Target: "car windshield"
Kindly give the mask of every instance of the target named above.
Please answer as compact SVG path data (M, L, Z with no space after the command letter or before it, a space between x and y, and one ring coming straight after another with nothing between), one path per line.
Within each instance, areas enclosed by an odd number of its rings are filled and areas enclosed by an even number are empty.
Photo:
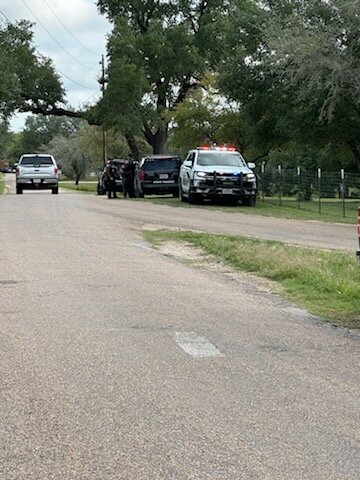
M215 165L228 166L232 166L241 167L245 166L245 161L238 152L233 152L233 153L217 151L212 152L208 151L199 151L198 154L197 164L203 166L211 166Z
M144 170L153 171L161 169L167 169L172 170L176 169L180 167L180 158L170 157L169 158L153 159L150 158L145 160L144 164L143 166Z
M53 161L51 157L49 156L31 156L27 157L23 157L21 161L21 165L53 165Z

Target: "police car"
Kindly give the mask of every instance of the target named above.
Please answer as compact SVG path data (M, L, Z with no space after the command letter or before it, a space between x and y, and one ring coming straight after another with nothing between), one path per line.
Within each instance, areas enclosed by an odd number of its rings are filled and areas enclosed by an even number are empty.
M257 186L257 180L254 172L255 164L251 162L247 164L241 154L233 146L210 146L206 145L190 150L180 168L179 183L179 194L181 201L187 200L191 203L197 203L206 198L216 200L217 198L228 199L235 202L240 201L243 205L254 206L256 202Z

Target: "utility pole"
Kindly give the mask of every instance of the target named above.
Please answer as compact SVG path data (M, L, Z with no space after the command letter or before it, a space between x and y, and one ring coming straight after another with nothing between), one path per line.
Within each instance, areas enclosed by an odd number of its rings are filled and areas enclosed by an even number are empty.
M105 166L107 162L108 158L108 152L107 131L103 125L102 127L102 138L103 160L103 165ZM99 82L101 85L102 96L104 99L105 87L106 80L105 77L105 62L104 55L102 55L100 63L102 68L101 78Z

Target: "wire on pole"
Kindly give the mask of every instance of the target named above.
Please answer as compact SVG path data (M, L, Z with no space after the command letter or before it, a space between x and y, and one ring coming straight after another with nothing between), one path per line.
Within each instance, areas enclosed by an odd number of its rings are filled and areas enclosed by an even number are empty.
M103 163L104 167L107 163L108 157L108 137L106 128L102 125L102 141L103 159ZM104 98L105 90L105 85L106 81L105 76L105 59L103 54L99 63L101 64L101 77L99 81L101 88L102 94L102 98Z

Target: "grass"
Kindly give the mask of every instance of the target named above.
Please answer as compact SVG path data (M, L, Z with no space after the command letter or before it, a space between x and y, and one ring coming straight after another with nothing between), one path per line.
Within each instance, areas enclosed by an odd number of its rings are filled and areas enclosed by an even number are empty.
M4 175L1 172L0 175L0 195L2 195L4 193L5 189Z
M59 186L64 189L74 190L76 191L88 193L96 193L97 189L97 182L87 182L85 181L81 182L77 185L72 181L67 182L63 181L60 181Z
M258 199L256 207L247 207L239 205L214 204L210 202L205 202L199 205L192 205L187 202L182 203L179 199L171 196L148 196L144 199L136 199L136 201L145 201L174 207L193 208L202 208L212 210L219 210L232 213L253 214L272 217L303 220L316 220L326 222L331 222L353 224L357 224L357 207L360 206L360 201L347 201L346 217L342 216L340 202L327 202L324 199L323 210L321 214L317 211L317 206L316 202L311 202L311 205L302 204L302 208L298 208L297 203L293 201L289 202L284 201L284 205L279 205L276 199ZM59 187L79 191L96 193L96 182L81 181L77 187L73 181L65 182L61 181Z
M340 205L335 203L331 205L327 205L326 212L325 210L320 214L312 204L313 210L311 210L306 207L298 208L296 203L292 202L292 207L289 203L280 206L276 201L272 199L258 200L255 207L247 207L239 205L214 204L210 202L205 202L199 205L192 205L186 202L184 203L180 202L179 199L170 197L151 196L144 199L150 200L154 203L167 205L175 207L196 208L203 208L213 210L219 210L232 213L253 214L272 217L305 220L316 220L326 222L331 222L353 224L357 224L357 205L360 206L360 202L351 202L351 208L347 207L346 217L342 217Z
M189 232L161 231L144 232L145 238L155 245L169 240L186 241L221 259L224 263L240 271L249 272L271 280L282 286L281 291L284 297L310 312L334 324L355 329L360 329L360 263L353 255L347 253L289 246L280 242L251 239L244 237L238 237Z

